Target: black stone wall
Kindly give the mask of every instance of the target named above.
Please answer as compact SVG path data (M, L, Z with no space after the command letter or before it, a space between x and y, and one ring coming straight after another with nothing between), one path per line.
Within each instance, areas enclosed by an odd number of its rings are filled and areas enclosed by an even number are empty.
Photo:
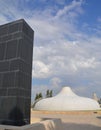
M3 25L0 26L0 124L16 125L23 125L27 123L30 123L30 114L31 94L31 84L32 66L32 62L33 42L33 31L26 22L22 19L20 20L14 21L14 22Z

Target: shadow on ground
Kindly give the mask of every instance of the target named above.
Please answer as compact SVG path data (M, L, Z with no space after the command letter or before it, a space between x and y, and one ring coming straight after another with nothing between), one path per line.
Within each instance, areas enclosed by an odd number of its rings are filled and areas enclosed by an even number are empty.
M99 119L101 119L101 116L96 117Z
M101 127L96 126L94 125L86 124L82 124L68 123L63 123L63 130L101 130Z

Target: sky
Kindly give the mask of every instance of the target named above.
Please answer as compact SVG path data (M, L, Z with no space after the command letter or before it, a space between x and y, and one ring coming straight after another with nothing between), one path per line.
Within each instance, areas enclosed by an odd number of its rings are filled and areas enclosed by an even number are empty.
M36 93L42 92L44 96L47 90L53 90L53 95L55 95L65 86L70 86L75 93L81 96L92 97L92 93L96 93L98 97L101 97L101 0L0 0L0 25L19 19L25 19L28 24L33 28L34 32L34 46L33 57L32 80L32 101L34 100Z

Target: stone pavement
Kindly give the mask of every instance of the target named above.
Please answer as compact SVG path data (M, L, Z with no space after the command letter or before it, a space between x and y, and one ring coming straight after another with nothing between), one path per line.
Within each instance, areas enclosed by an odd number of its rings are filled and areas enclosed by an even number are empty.
M57 113L53 112L55 113L48 112L44 113L46 112L36 112L32 111L32 116L31 114L32 119L32 123L35 122L39 122L39 121L51 118L60 118L62 120L63 126L63 130L101 130L101 112L100 114L95 112L94 114L94 112L90 113L82 113L84 114L80 113L79 114L77 113L73 114L72 112L68 114L69 113Z

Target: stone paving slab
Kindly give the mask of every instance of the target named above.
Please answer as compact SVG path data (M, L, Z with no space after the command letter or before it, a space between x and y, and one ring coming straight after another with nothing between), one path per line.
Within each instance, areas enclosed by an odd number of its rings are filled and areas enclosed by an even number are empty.
M47 112L43 111L45 112L41 111L32 111L31 117L33 118L31 118L32 124L35 120L37 122L43 120L51 118L60 118L62 120L63 126L63 130L101 130L101 111L97 112L98 111L89 112L85 113L87 112L63 112L62 113L60 112L61 113L57 112Z

